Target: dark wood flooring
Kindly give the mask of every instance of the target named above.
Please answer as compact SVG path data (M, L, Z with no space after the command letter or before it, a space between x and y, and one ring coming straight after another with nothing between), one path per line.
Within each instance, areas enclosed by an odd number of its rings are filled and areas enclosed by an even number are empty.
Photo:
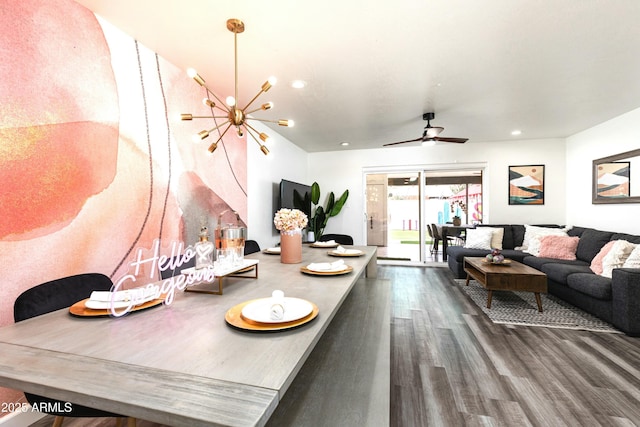
M615 426L640 425L640 339L618 334L519 326L495 325L457 288L448 269L393 266L379 266L379 277L391 279L391 426ZM63 424L68 427L100 427L116 425L113 420L69 420ZM158 427L160 425L139 420L138 427ZM33 426L50 425L48 419Z

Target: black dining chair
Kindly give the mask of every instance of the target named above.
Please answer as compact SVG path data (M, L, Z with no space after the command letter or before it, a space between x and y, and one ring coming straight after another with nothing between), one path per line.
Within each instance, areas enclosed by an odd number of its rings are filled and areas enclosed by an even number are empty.
M38 285L25 291L18 296L14 304L14 322L18 322L61 309L69 307L77 302L90 297L93 291L111 291L113 284L110 278L100 273L88 273L61 278ZM45 413L55 416L53 427L60 427L65 417L118 417L118 425L125 416L84 406L53 399L24 392L27 401L34 407L48 409ZM128 418L128 427L135 427L136 422L135 418Z
M438 246L437 248L438 239L437 241L432 230L432 226L428 223L426 227L430 238L431 238L431 244L430 253L433 254L438 252Z
M160 271L160 277L164 280L180 274L181 270L193 267L195 266L195 256L178 267L171 269L167 269L163 271ZM174 257L170 260L173 262L176 257Z
M253 253L260 252L260 247L256 240L246 240L245 242L244 251L244 255L248 255Z
M353 245L353 239L351 236L342 234L323 234L319 239L319 241L324 242L333 240L337 243L343 245Z

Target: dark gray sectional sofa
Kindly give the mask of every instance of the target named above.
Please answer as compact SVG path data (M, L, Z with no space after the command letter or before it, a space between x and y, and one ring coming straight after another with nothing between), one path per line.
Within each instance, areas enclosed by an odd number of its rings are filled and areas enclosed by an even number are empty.
M598 230L582 227L573 227L568 231L568 235L580 237L576 253L576 260L572 261L536 257L515 248L521 246L524 238L525 229L524 225L484 225L504 228L503 247L502 253L507 258L516 260L544 272L547 276L549 293L598 317L631 336L640 336L640 269L613 269L612 279L592 273L590 266L592 260L606 243L613 240L626 240L632 243L640 244L640 236ZM463 257L479 257L488 255L489 250L469 249L459 246L449 246L447 250L447 262L455 278L465 278L466 274L463 269ZM558 225L540 225L548 227L558 227Z

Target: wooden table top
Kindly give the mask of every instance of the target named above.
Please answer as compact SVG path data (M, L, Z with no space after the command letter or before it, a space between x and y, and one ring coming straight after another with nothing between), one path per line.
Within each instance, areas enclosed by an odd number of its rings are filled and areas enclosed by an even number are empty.
M228 278L222 296L197 293L178 293L172 304L129 314L121 318L80 318L71 316L66 309L0 328L0 385L95 407L129 416L170 425L244 426L264 425L354 285L370 262L375 263L375 247L356 247L366 254L360 257L345 258L345 263L353 267L353 273L336 276L311 276L302 274L299 268L313 262L332 262L337 258L328 256L327 250L304 246L302 264L281 264L279 256L260 253L249 255L260 261L260 278L253 280ZM299 328L275 333L256 333L233 329L224 322L225 314L231 307L251 299L269 297L274 289L284 290L285 296L307 299L319 307L319 315L315 320Z
M510 264L494 264L486 262L484 257L465 257L464 259L466 263L470 264L475 268L484 273L494 273L510 275L523 275L546 276L545 273L539 271L531 267L514 260L508 260Z

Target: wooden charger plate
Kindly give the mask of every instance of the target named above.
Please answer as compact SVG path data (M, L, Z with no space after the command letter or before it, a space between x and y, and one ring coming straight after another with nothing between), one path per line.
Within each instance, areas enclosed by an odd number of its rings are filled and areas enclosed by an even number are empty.
M110 309L90 309L85 306L85 302L89 300L89 297L74 304L69 309L71 315L82 317L103 317L112 315ZM164 302L164 295L162 298L155 299L133 307L129 312L135 312L158 306ZM116 309L117 313L121 312L124 308Z
M242 311L245 306L260 299L256 299L254 300L250 300L237 305L228 310L225 315L225 320L229 325L239 329L251 331L274 332L295 328L303 325L311 321L317 317L319 310L315 303L309 302L313 308L311 313L305 317L294 321L278 323L263 323L244 318L242 315Z
M353 267L349 266L345 266L348 267L343 270L337 271L318 271L310 270L306 267L301 267L301 272L307 274L313 275L330 276L341 275L349 273L353 271Z
M364 255L364 254L363 250L357 253L343 253L337 252L334 250L326 252L329 256L342 257L358 257Z

